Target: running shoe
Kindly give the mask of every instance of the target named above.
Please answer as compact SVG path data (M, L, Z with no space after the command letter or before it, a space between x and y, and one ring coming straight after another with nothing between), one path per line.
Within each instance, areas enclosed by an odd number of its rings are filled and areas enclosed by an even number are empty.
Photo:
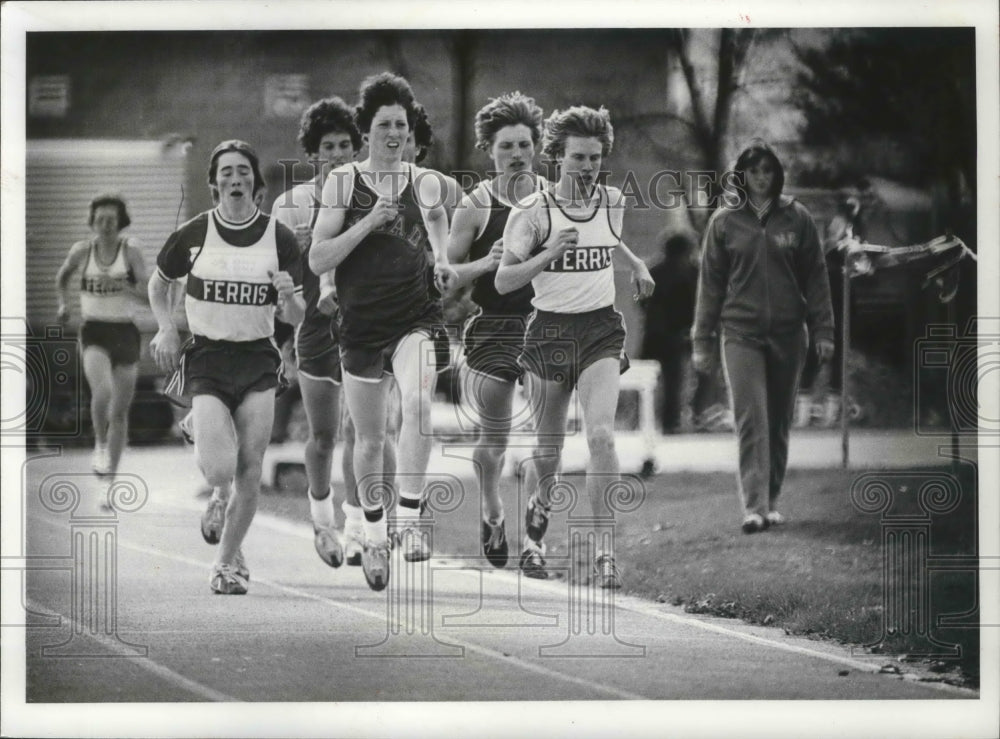
M758 514L754 513L750 513L745 516L742 525L742 531L746 534L750 534L765 530L768 526L768 521Z
M210 585L213 592L217 594L230 595L242 595L247 593L248 589L248 580L237 571L234 565L228 564L214 564L210 580Z
M545 535L549 521L549 517L550 511L538 503L536 497L532 496L529 500L526 512L525 522L526 528L526 535L534 542L540 543Z
M178 427L184 440L187 444L194 445L193 416L193 412L188 412L178 423Z
M595 559L592 581L597 584L600 588L607 589L618 589L622 587L622 580L620 572L612 555L602 554Z
M105 446L99 445L95 447L92 458L92 469L95 474L100 475L105 475L110 474L111 470L110 450Z
M502 519L498 524L494 525L484 519L481 523L481 539L484 556L495 568L504 568L508 559L508 544L505 531L505 523Z
M331 567L336 568L340 567L344 560L344 550L340 532L331 526L330 528L314 528L314 545L317 553L324 562Z
M430 535L421 527L410 525L401 528L397 534L397 541L402 550L404 559L409 562L419 562L428 560L431 556L431 548L428 540Z
M233 565L235 572L249 583L250 579L250 573L244 556L241 548L238 549L234 558Z
M545 567L545 563L542 550L534 546L527 546L520 556L519 567L521 571L525 576L536 579L548 579L549 574Z
M361 524L352 525L349 523L345 525L344 537L344 555L347 566L361 566L362 562L363 538L363 528Z
M773 526L779 526L784 524L788 521L785 516L779 512L772 510L766 515L765 520L768 525Z
M376 544L368 540L364 545L362 553L362 568L366 581L371 589L375 591L384 590L388 584L390 573L389 557L390 553L388 543Z
M218 498L213 496L209 501L206 509L201 518L201 532L204 539L209 545L215 545L219 542L224 525L227 502Z

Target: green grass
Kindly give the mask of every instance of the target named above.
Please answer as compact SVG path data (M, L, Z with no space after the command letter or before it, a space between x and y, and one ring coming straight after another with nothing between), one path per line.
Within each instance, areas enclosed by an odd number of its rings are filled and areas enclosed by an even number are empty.
M704 613L784 628L787 632L863 646L897 656L919 651L919 634L901 635L888 634L883 624L883 527L880 515L860 511L851 503L850 488L861 473L841 470L793 471L787 477L781 508L790 519L787 524L753 536L742 534L734 477L727 473L659 475L644 481L645 499L635 512L618 516L616 535L617 561L623 572L626 593L684 607L688 612ZM975 553L976 483L971 467L957 473L962 492L959 504L952 512L931 518L930 556ZM466 480L464 498L457 509L436 515L434 533L436 551L475 557L479 553L478 528L479 503L475 483ZM938 615L972 609L976 602L974 574L966 572L943 572L930 576L932 625ZM979 640L976 628L934 628L929 633L938 641L962 646L962 657L938 660L948 679L977 685ZM945 468L904 473L880 473L878 478L908 486L895 494L892 515L918 513L916 489L921 473L949 471ZM263 495L261 509L297 520L308 520L308 505L301 491ZM518 501L517 480L502 481L512 551L521 539L523 503ZM546 539L551 562L568 561L566 512L553 514ZM575 510L587 515L590 508L584 496ZM581 476L569 476L568 481L582 483ZM516 567L516 550L507 569Z

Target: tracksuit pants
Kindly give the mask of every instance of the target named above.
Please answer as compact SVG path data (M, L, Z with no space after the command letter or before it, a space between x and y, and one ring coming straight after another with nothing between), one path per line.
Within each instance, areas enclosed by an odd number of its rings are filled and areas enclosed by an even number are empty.
M793 419L798 385L808 346L807 334L804 327L797 332L759 339L740 336L731 332L723 332L722 343L723 365L731 398L739 450L739 492L745 515L755 513L764 516L774 508L783 483L787 465L789 434Z

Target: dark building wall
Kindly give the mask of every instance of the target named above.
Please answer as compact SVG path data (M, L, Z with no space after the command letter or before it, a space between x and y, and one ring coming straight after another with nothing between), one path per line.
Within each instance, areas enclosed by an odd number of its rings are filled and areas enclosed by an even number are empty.
M298 117L269 116L264 102L267 76L277 74L307 74L309 101L335 93L353 104L359 82L369 74L389 69L407 77L431 117L436 143L425 165L445 170L466 169L482 172L489 167L488 157L474 148L473 115L490 98L515 89L534 96L546 113L575 104L607 105L616 128L615 148L607 164L612 184L621 184L629 171L643 190L657 170L689 167L693 159L687 133L664 116L666 92L666 59L661 31L561 31L389 32L222 32L30 33L27 39L27 76L57 74L71 77L71 105L65 119L28 118L28 138L164 139L173 134L196 138L188 157L185 213L193 214L212 205L206 182L207 157L214 145L225 138L244 138L258 149L269 186L265 207L288 185L278 161L303 157L296 143ZM625 240L637 253L654 261L659 255L654 239L672 215L652 207L635 209L626 219ZM639 337L638 314L622 275L620 307L633 327L628 344L633 352ZM176 212L181 193L164 192L164 207Z

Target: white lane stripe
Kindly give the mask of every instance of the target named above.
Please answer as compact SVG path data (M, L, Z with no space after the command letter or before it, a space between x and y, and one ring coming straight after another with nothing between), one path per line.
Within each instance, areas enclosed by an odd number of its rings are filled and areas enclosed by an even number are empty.
M840 655L744 632L687 615L668 613L631 596L615 596L615 606L642 615L723 635L773 649L815 658L850 667L859 671L877 673L889 658L873 655L872 659L878 661L877 665L862 661L856 658ZM311 540L312 536L307 525L297 526L292 522L267 514L258 513L256 519L266 526L280 532ZM529 587L541 592L565 596L565 584L547 583L522 577L520 587ZM970 696L979 696L978 691L937 682L917 682L931 690L961 693ZM519 579L516 573L493 569L490 575L508 580L512 584L516 585ZM466 568L456 568L450 571L459 572L470 577L479 577L481 572Z
M31 598L26 598L27 604L35 611L45 613L57 613L74 627L74 630L99 643L110 651L132 660L143 669L205 700L220 702L237 702L237 699L186 677L148 657L138 657L123 644L106 636L89 632L81 622L66 615L57 610L44 605Z
M592 691L616 698L632 700L648 700L645 696L556 671L492 649L460 639L451 639L449 634L448 643L546 677L586 688ZM254 576L252 583L263 585L297 597L309 599L382 622L386 621L385 611L374 612L299 589ZM194 566L201 570L205 569L204 561L147 546L124 541L119 537L118 544L124 548ZM267 515L258 513L254 521L280 532L311 540L312 536L306 532L306 528L296 526L290 522ZM62 524L32 514L31 518L57 526ZM399 624L405 628L409 624L398 619ZM237 700L227 697L222 700Z
M620 699L647 700L645 696L618 689L612 686L604 685L546 668L513 656L507 656L500 652L465 640L453 639L449 637L441 643L462 647L468 650L546 677L586 688L592 691ZM252 584L266 586L293 596L311 600L385 623L387 617L384 611L376 612L324 597L296 587L286 585L254 576ZM166 552L151 547L119 541L123 547L144 553L195 565L204 570L204 562ZM407 628L411 625L401 619L396 620L401 627Z
M742 632L737 630L702 620L695 617L664 612L631 596L616 596L615 604L623 609L665 621L680 624L757 644L766 647L810 657L850 667L864 672L877 673L882 668L851 657L843 656ZM266 513L258 512L255 517L255 525L260 525L281 533L307 540L313 539L309 524L300 524ZM523 578L520 584L541 592L563 594L566 586ZM979 695L978 691L937 682L917 682L921 685L933 690L955 692L974 697ZM193 502L173 500L162 504L182 510L201 511L203 507ZM503 578L516 585L519 575L495 569L491 576ZM336 601L327 601L334 605L369 616L373 614ZM204 563L174 555L167 556L204 568ZM457 567L454 571L478 577L480 573ZM516 659L500 654L500 658L506 662ZM585 681L579 682L593 688L599 687ZM267 583L278 589L285 587L272 583ZM560 673L554 673L565 678L571 678ZM631 698L646 699L631 694ZM164 553L148 550L155 555ZM376 618L385 618L383 613ZM522 663L535 668L531 663ZM307 594L310 598L319 597Z

